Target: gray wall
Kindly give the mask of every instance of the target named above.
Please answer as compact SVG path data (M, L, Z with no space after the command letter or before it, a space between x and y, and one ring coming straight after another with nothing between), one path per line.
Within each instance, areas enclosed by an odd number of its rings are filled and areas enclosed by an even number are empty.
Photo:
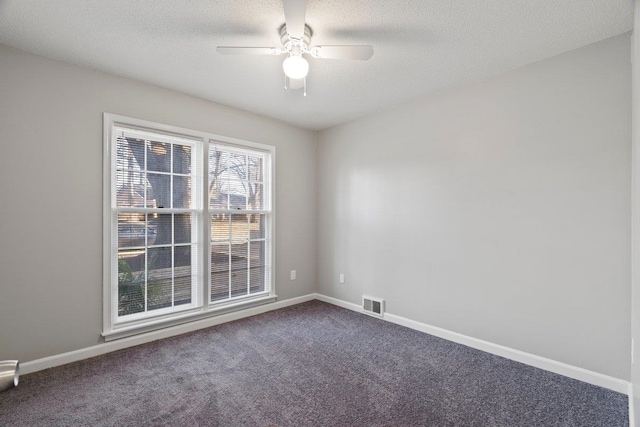
M319 292L359 304L362 293L386 298L388 312L623 379L629 379L630 293L630 206L631 74L628 34L531 65L499 77L456 89L316 134L269 119L128 80L0 47L0 360L18 358L23 362L97 344L101 339L102 115L104 111L275 145L277 150L277 292L281 299ZM297 269L298 280L288 281L289 269ZM346 274L346 284L338 284L338 273Z
M276 290L281 300L315 292L316 270L316 192L315 172L316 134L265 118L132 81L58 62L0 46L0 303L0 360L17 358L23 362L93 345L101 341L102 313L102 112L108 112L277 146L276 207L277 211ZM297 269L297 281L289 281L289 269Z
M631 55L633 60L632 71L632 77L633 87L632 91L633 101L632 146L632 163L633 167L632 196L632 293L631 333L634 358L631 367L631 375L633 406L635 424L631 427L640 427L640 291L640 117L640 34L634 30ZM634 28L640 28L640 0L635 0L634 17Z
M630 37L627 33L508 73L320 132L318 140L318 292L359 304L363 293L386 299L390 313L622 379L630 379L630 208L631 90ZM345 273L345 284L338 284L339 273Z

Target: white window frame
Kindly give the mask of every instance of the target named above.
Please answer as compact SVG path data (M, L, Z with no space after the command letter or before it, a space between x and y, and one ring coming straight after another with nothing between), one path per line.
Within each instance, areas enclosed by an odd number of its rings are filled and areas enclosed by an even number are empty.
M103 329L102 336L108 341L225 313L275 301L277 297L275 287L275 147L269 145L133 118L104 112L103 121L103 314ZM196 300L177 311L159 310L150 315L144 316L131 315L126 321L118 319L117 247L113 247L114 238L112 233L117 233L117 222L113 220L114 213L117 209L113 192L116 185L116 169L112 164L115 160L115 140L114 129L118 126L149 132L164 134L184 140L193 141L194 155L201 163L194 179L200 179L200 199L194 208L197 225L193 227L199 235L198 259L191 262L199 264L197 281L200 285L197 291ZM258 213L265 213L265 221L267 241L266 250L268 274L265 292L240 298L210 302L211 286L211 229L208 187L209 179L208 162L210 145L230 146L242 149L260 151L265 154L264 173L267 190L264 195L264 208Z
M224 152L240 155L250 156L255 155L260 152L263 156L263 173L264 177L262 205L262 209L244 209L227 207L227 208L210 208L206 215L206 220L207 224L211 224L212 215L217 215L221 214L231 216L239 214L244 215L259 214L265 217L266 230L264 238L254 239L248 238L246 241L250 252L251 242L260 241L271 242L273 237L270 232L269 219L271 212L271 207L272 199L271 194L273 190L269 184L271 181L271 157L268 152L235 144L231 144L216 140L209 140L209 149L214 146L222 147ZM247 296L231 296L231 282L229 282L229 298L225 300L208 301L212 306L225 305L237 300L243 300ZM272 268L271 258L273 251L267 249L265 255L266 260L265 265L268 269ZM211 243L210 249L217 243L227 242L232 243L238 243L245 242L244 238L239 241L232 238L229 240L225 239ZM209 298L211 295L211 281L209 284ZM265 283L265 288L269 288L269 283ZM246 268L250 269L249 262Z

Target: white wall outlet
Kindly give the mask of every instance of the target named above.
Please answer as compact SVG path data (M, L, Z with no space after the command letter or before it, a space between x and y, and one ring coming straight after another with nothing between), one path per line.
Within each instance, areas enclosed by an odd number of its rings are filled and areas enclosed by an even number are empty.
M339 283L344 284L345 282L345 278L343 273L340 273L339 276Z
M296 270L291 270L290 275L290 280L296 280L296 276L297 276Z

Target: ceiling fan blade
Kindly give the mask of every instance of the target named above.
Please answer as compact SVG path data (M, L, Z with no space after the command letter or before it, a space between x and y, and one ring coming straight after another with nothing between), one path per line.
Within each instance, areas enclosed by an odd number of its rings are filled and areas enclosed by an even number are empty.
M367 60L371 58L374 52L372 46L368 45L335 45L331 46L316 46L311 48L310 52L312 56L317 58L338 59Z
M219 46L215 49L219 54L230 55L244 55L248 54L253 55L277 55L281 53L281 49L274 48L268 47L235 47Z
M292 37L299 38L303 38L304 36L305 19L306 11L306 0L283 0L285 19L286 26L288 34Z

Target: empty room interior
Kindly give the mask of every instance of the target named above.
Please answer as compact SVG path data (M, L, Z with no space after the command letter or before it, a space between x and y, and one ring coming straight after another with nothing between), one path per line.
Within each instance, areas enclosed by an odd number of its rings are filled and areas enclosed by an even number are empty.
M0 426L347 426L640 426L640 40L633 27L640 22L640 0L332 1L308 0L209 1L0 0Z

